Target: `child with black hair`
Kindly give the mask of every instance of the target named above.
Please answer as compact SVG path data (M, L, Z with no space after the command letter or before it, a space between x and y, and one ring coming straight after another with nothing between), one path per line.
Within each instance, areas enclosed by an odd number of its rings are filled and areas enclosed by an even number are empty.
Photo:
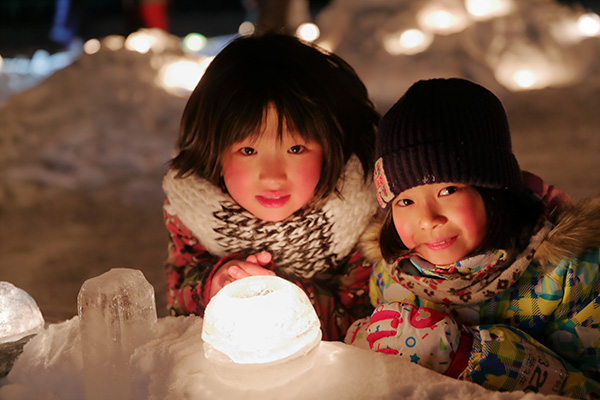
M171 238L167 263L168 306L172 315L193 314L202 315L209 300L227 283L247 276L277 274L297 284L305 290L320 316L324 340L341 340L352 322L373 312L367 295L371 265L363 265L363 258L356 246L359 238L377 210L372 171L376 127L379 117L362 82L351 67L339 57L291 36L269 34L235 39L215 57L189 99L183 113L178 144L179 150L163 182L165 192L164 219Z
M367 259L380 260L374 267L370 290L375 310L371 317L354 322L344 341L376 351L406 357L411 361L444 374L477 383L490 390L509 391L521 390L581 398L600 398L600 198L574 202L558 202L554 209L526 187L517 161L512 152L508 121L500 100L490 91L470 81L455 78L426 80L415 83L382 118L376 145L375 179L380 207L386 211L384 219L366 231L362 248Z

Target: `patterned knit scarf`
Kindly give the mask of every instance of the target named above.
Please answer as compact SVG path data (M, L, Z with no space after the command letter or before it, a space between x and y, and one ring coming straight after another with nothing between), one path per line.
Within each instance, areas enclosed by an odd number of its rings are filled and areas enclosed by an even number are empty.
M489 263L485 263L485 268L475 268L470 274L463 274L458 271L451 275L439 276L427 276L421 273L407 257L403 258L392 264L384 263L383 265L389 275L396 281L422 299L437 303L454 304L475 304L491 298L504 291L515 283L525 271L533 259L535 251L547 236L554 225L544 218L535 230L526 246L515 254L508 256L502 251L492 254ZM482 259L476 259L475 263L480 263ZM482 255L484 259L490 255Z
M174 171L169 171L162 184L169 202L165 209L169 214L176 215L211 254L221 257L234 253L250 254L265 250L271 252L273 260L279 271L290 276L308 278L330 270L353 249L359 237L378 208L372 181L364 183L362 170L359 160L353 156L348 162L338 184L341 198L333 193L317 208L301 209L284 221L272 222L260 220L237 204L230 196L205 180L194 176L176 179Z

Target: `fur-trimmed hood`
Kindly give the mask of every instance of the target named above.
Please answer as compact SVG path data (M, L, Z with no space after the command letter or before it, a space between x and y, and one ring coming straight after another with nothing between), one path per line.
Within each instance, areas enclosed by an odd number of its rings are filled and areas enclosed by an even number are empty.
M550 216L550 220L554 225L544 240L539 246L534 254L534 258L541 263L547 262L556 263L563 259L573 259L590 247L600 247L600 197L596 197L563 204L557 207ZM382 215L378 214L360 238L360 247L367 261L373 263L382 260L381 251L379 245L379 235L383 219Z

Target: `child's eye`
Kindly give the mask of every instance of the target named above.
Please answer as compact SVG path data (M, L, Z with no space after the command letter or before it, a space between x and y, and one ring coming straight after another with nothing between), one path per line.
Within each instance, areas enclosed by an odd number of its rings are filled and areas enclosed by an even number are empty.
M458 187L454 186L450 186L443 188L440 192L440 196L447 196L452 194L458 191Z
M400 207L405 207L410 205L413 204L413 201L408 199L400 199L394 204Z
M251 147L243 147L238 151L243 155L252 155L256 153L255 149L254 149Z
M287 151L293 154L297 154L301 153L305 150L305 146L301 145L296 145L291 147L289 147L291 148Z

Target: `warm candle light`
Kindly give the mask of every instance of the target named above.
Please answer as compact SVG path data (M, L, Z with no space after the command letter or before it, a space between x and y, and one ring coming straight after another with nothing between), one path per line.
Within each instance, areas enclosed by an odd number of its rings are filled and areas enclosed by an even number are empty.
M282 278L270 276L256 276L236 281L225 287L211 300L206 309L202 335L203 340L213 348L223 353L236 363L263 363L282 359L291 355L321 336L320 324L315 311L305 293L297 286Z
M206 357L212 364L218 377L227 383L240 384L249 387L258 384L279 385L302 373L312 366L312 360L322 336L319 320L314 309L307 296L297 285L276 276L254 276L238 280L221 289L208 305L205 312L202 335ZM274 373L279 377L265 384L260 377L267 369L272 377Z

